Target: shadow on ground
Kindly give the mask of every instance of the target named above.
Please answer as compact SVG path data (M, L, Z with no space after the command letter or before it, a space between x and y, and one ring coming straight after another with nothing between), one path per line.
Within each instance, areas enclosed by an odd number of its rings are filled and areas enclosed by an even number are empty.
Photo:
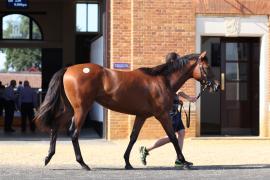
M45 140L49 141L50 139L50 135L49 133L41 132L38 131L34 133L31 132L21 133L19 128L18 130L18 127L14 133L4 133L3 130L0 130L0 141L38 141L42 140L43 142ZM92 128L86 128L88 129L83 129L80 135L80 139L101 139L101 138L96 131ZM70 137L67 134L67 132L61 131L60 133L59 131L59 136L60 140L66 141L64 140L70 141Z
M192 166L191 169L184 171L203 170L231 170L236 169L234 170L249 169L270 169L270 164L242 164L240 165L215 165L197 166ZM127 170L123 168L105 167L106 168L95 167L90 170L93 171L114 171L112 170L121 171L134 171L149 170L153 171L154 170L160 171L161 170L171 170L173 171L178 170L182 170L184 169L173 167L158 167L154 166L156 167L135 168L130 170ZM65 171L69 170L73 171L77 171L80 170L85 171L84 169L68 168L67 169L63 168L56 168L52 169L49 169L54 171L56 170Z

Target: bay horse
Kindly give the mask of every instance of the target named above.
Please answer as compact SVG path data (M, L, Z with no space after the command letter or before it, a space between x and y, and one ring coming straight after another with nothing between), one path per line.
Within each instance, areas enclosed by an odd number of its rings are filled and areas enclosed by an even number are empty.
M190 54L182 57L172 62L165 63L152 68L141 68L126 72L108 69L92 63L74 65L60 70L54 74L50 82L48 90L44 100L37 112L34 120L39 128L51 130L51 136L49 152L45 159L45 167L55 153L56 142L58 130L68 126L71 137L77 162L86 170L90 170L89 166L85 163L82 157L78 140L80 133L88 112L95 101L107 108L118 112L135 115L136 117L128 146L124 154L125 168L129 170L133 168L129 161L130 152L146 119L153 116L160 122L174 147L178 158L184 165L188 165L179 147L177 139L173 130L172 123L169 114L173 103L173 99L177 90L189 79L192 78L199 80L202 86L207 86L212 90L216 91L218 84L214 80L213 74L209 65L206 59L206 52L199 54Z

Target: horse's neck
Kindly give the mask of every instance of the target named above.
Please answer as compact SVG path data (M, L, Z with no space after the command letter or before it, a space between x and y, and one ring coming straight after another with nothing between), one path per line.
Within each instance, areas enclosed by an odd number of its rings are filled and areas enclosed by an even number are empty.
M192 69L190 69L194 67L190 67L188 68L184 68L171 74L169 77L170 87L171 85L172 90L176 92L177 91L181 88L184 83L189 79L192 78Z

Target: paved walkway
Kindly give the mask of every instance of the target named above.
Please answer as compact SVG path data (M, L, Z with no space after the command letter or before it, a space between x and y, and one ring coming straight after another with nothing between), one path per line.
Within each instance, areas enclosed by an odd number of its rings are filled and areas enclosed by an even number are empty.
M258 173L263 169L263 173L269 174L270 170L270 140L251 140L249 139L223 140L186 139L183 152L187 160L193 162L196 169L202 170L231 169L248 169ZM53 173L59 173L59 179L63 171L67 174L67 171L72 174L86 174L81 169L75 158L72 145L69 139L62 138L57 142L56 153L50 163L47 167L43 167L44 159L49 147L49 141L45 140L39 141L0 141L0 179L17 179L21 174L26 175L27 173L36 172L40 177L42 173L47 174L52 174L51 170L59 170ZM123 154L128 143L128 140L108 141L100 139L98 140L80 140L82 154L85 161L93 170L105 170L104 174L111 175L118 180L117 172L123 173L123 177L134 179L140 175L140 171L131 173L127 171L122 171L124 164ZM148 166L146 167L141 164L138 150L141 145L150 145L155 140L138 140L131 153L131 163L134 167L146 173L154 170L158 170L154 172L162 175L158 178L165 177L174 177L173 174L178 175L178 173L170 170L176 170L172 167L175 159L175 153L172 144L168 144L158 149L152 151L148 157ZM95 178L107 179L96 172ZM20 173L15 176L9 172ZM199 173L199 177L204 173ZM229 171L229 174L234 173Z
M183 152L187 160L192 161L196 165L230 165L253 164L270 164L270 140L200 140L186 139ZM43 160L49 148L49 141L0 141L0 165L12 165L37 166L43 166ZM102 139L98 140L80 140L81 149L85 162L89 164L92 167L124 167L124 162L123 155L128 143L128 140L108 141ZM57 142L56 153L49 165L51 167L70 165L74 165L74 168L78 167L75 159L72 145L70 140L65 138ZM148 157L148 166L172 166L176 155L171 143L164 146L152 151ZM149 145L155 140L139 140L134 146L133 150L131 153L131 162L134 167L144 167L140 162L138 148L142 145Z

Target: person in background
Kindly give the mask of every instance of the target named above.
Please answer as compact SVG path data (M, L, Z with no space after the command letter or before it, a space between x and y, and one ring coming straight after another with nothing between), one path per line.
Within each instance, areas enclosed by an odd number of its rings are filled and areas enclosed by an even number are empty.
M16 108L17 97L15 93L16 82L15 80L11 80L10 83L10 85L6 88L4 93L5 103L5 120L4 131L7 132L15 132L14 128L13 130L12 127L14 115L14 112Z
M19 81L19 83L17 87L16 89L15 87L15 93L17 97L15 104L17 107L17 108L15 109L20 110L19 105L19 98L21 90L25 87L23 87L23 82L21 81Z
M17 93L20 94L20 92L23 88L23 86L22 81L19 81L19 84L17 88Z
M0 117L3 116L3 112L5 103L4 95L5 91L5 87L0 80Z
M30 86L29 81L25 80L27 81L24 81L24 86L19 93L19 105L21 112L21 132L26 132L26 128L27 120L28 119L31 132L35 132L35 125L33 121L34 115L34 108L36 108L37 104L37 99L36 92Z

